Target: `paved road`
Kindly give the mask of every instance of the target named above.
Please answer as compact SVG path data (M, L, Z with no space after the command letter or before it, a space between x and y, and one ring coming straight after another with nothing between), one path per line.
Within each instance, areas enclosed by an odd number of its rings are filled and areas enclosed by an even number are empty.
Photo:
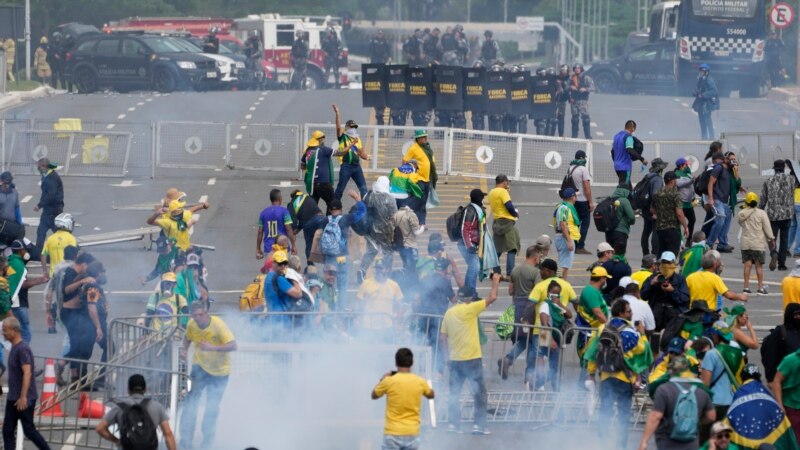
M156 203L168 188L176 186L188 193L190 201L208 200L212 208L202 212L192 238L194 242L215 245L218 251L208 253L205 259L210 273L209 283L220 310L235 308L239 292L261 265L254 257L255 224L258 213L267 204L269 189L279 186L287 199L290 190L300 186L295 175L248 171L179 169L159 172L154 180L145 173L135 173L123 180L118 179L69 177L65 179L67 210L75 215L78 226L75 233L81 235L136 228L144 225L150 205ZM64 117L103 122L110 129L121 129L134 123L169 121L302 124L333 122L331 103L338 103L345 117L369 124L371 111L360 107L360 92L345 91L299 92L278 91L266 93L242 92L183 93L164 95L151 93L75 95L64 95L23 105L0 113L6 118L52 120ZM592 104L593 131L596 137L609 139L628 117L639 122L639 134L646 139L695 139L698 135L696 116L688 109L689 100L666 97L596 95ZM112 316L132 316L142 312L146 295L153 286L141 287L135 277L150 271L155 259L154 253L144 251L141 243L125 243L92 249L108 268ZM751 100L723 99L723 109L715 119L718 131L774 131L795 129L796 114L780 104L761 99ZM515 183L511 190L514 201L523 204L520 225L524 248L543 232L552 235L552 207L557 202L556 187ZM486 179L451 177L439 187L443 205L429 214L432 230L443 232L445 219L457 204L466 203L468 190L474 187L488 188ZM32 315L34 330L33 345L36 354L57 355L61 336L47 335L38 295L33 295ZM768 326L780 322L781 298L776 294L752 298L747 306L756 325ZM38 177L19 175L16 180L22 200L23 217L36 217L33 208L38 198ZM724 256L729 287L737 291L741 290L741 266L736 254ZM593 257L577 257L572 280L578 287L588 282L588 273L578 269L591 264ZM637 223L632 232L629 259L635 267L642 255L636 243L642 227ZM779 292L779 282L786 273L766 271L770 292ZM587 247L594 249L603 237L591 230ZM497 313L507 306L508 300L502 299L491 309ZM519 380L509 380L504 386L511 391L519 388ZM380 158L398 158L385 148L379 148ZM494 361L487 358L487 374L493 373ZM730 235L734 243L739 227L734 223ZM608 195L608 189L596 189L595 196ZM746 187L761 190L756 179ZM145 152L150 150L143 144L135 152ZM29 229L28 236L35 235L35 229ZM458 255L452 245L449 252Z

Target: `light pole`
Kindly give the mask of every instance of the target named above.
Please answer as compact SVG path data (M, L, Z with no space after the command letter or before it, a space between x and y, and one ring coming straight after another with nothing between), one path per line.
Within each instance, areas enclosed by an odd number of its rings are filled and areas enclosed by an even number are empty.
M25 24L24 28L25 50L26 74L26 78L29 82L31 79L31 61L30 59L31 51L30 34L31 36L30 27L30 0L25 0Z

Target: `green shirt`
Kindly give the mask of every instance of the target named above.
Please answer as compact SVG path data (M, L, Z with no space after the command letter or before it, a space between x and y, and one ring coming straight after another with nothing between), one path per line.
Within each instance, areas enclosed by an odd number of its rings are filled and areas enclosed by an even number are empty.
M682 266L681 274L685 277L701 269L701 259L706 250L705 244L700 245L696 244L691 247L684 250L680 257L680 262Z
M593 309L599 307L608 320L609 314L608 307L600 290L591 285L587 285L582 292L579 300L578 313L579 315L590 327L595 328L600 325L598 318L594 316Z
M800 353L796 352L785 357L779 365L777 369L783 376L784 380L782 384L782 398L784 406L794 409L800 409Z
M692 175L691 168L687 166L683 169L674 170L679 179L682 178L692 178ZM682 202L682 207L685 208L691 208L692 206L692 202ZM693 190L693 185L692 188Z

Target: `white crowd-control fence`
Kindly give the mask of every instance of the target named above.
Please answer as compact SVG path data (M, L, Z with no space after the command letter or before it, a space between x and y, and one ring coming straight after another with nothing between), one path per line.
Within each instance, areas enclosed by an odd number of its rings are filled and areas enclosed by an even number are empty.
M173 170L248 170L298 173L301 154L314 131L322 131L326 137L325 144L330 147L338 147L335 127L331 124L306 124L302 125L163 121L159 122L126 122L82 121L78 129L65 130L59 120L43 119L29 120L7 119L0 121L0 146L3 170L11 170L17 173L35 173L35 158L45 156L61 166L67 176L149 176L153 178ZM432 127L426 129L439 174L491 178L503 172L512 180L560 185L577 150L584 150L588 156L588 167L594 178L594 186L616 186L617 178L613 168L610 140L588 140L473 130ZM739 132L723 133L720 138L726 151L736 152L741 166L740 173L745 178L758 180L776 159L797 159L798 136L792 131L782 132ZM362 125L357 129L371 160L360 163L366 172L385 174L400 164L408 147L413 144L416 127ZM679 157L688 158L695 176L703 169L709 141L644 141L644 156L649 162L659 156L672 167ZM640 162L634 162L631 181L635 184L648 171Z

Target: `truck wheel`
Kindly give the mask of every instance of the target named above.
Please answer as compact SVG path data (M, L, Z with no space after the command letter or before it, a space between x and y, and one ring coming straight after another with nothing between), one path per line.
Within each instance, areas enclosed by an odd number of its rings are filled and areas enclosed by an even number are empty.
M598 92L601 93L615 93L619 92L619 86L615 76L612 73L604 71L597 74L594 78L594 82Z
M159 68L154 72L153 79L153 83L155 90L164 93L168 93L174 91L176 87L177 82L174 75L167 69L163 68Z
M91 93L96 91L98 87L97 77L92 70L85 68L79 70L75 72L74 77L75 83L77 87L79 93Z

